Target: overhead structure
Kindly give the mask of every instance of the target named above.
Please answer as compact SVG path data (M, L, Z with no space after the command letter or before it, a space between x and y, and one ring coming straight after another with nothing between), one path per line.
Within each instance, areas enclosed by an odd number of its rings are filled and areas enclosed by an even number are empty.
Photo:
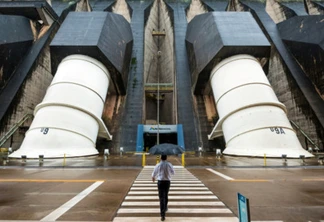
M32 20L37 21L41 20L45 25L50 25L55 21L59 18L58 17L52 8L47 2L48 1L1 1L0 4L0 14L7 15L20 15Z
M268 81L258 60L269 58L270 44L251 14L247 12L213 12L197 16L189 23L186 37L187 49L191 66L192 82L195 94L207 94L211 88L214 97L219 119L214 128L208 137L211 140L217 137L224 136L226 144L224 154L240 156L273 157L280 157L284 155L291 158L298 158L302 155L308 157L313 156L302 148L295 133L288 120L285 106L279 102ZM207 26L210 31L211 35L205 35ZM240 21L240 25L236 25L236 21Z
M130 25L125 18L121 15L108 12L101 12L95 11L93 12L70 12L50 45L52 70L55 72L58 65L66 56L76 54L82 54L94 58L103 63L108 70L116 92L116 94L125 95L127 87L129 65L131 60L133 41L132 31Z
M268 58L270 54L270 44L250 12L211 12L195 16L188 25L186 36L186 46L188 54L192 81L192 87L195 95L208 93L208 83L211 72L215 65L225 58L239 54L247 54L252 55L257 58ZM238 25L237 21L241 21Z
M323 32L317 32L317 30L324 30L324 15L314 15L310 16L297 16L287 20L278 24L278 30L283 41L298 62L303 68L307 74L308 78L310 78L313 85L315 85L320 95L324 95L324 83L323 78L324 68L323 64L324 54L324 49ZM321 110L317 113L321 114L317 116L324 125L323 119L324 119L323 105Z
M0 31L0 71L1 75L0 82L0 89L1 91L12 76L12 74L17 68L24 56L32 45L34 39L32 31L30 25L30 21L26 18L22 16L10 15L2 15L0 10L0 25L5 31ZM8 107L4 107L4 104L1 104L0 113L5 112L3 109ZM8 95L5 96L8 97Z

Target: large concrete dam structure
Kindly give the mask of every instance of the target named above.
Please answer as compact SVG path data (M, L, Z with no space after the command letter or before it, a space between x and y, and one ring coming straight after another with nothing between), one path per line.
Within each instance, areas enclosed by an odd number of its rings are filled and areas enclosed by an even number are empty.
M311 157L309 150L324 150L324 1L231 1L202 0L183 1L153 0L135 1L83 0L75 1L55 0L39 1L0 1L0 147L12 148L11 158L37 158L42 155L46 158L74 157L96 155L108 148L112 154L122 150L126 152L142 152L159 143L171 143L180 145L187 151L194 152L200 150L211 152L221 149L224 154L236 156L271 157L281 157L285 154L288 158Z

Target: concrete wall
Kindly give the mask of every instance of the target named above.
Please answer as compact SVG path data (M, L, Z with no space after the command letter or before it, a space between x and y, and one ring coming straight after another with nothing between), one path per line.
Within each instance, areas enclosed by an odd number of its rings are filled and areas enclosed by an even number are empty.
M88 0L81 0L77 3L76 10L74 10L78 12L81 11L86 11L90 12L91 10L90 6L88 2Z
M314 3L309 0L306 0L306 4L308 9L308 14L311 15L319 15L324 13L324 11L318 8Z
M151 9L150 14L146 23L144 37L144 83L150 83L157 82L157 76L156 78L157 68L157 62L158 56L157 58L158 46L157 41L153 38L152 33L153 30L158 30L159 26L158 21L158 10L157 3L155 0L154 2Z
M155 0L151 9L145 29L144 64L144 79L145 83L156 83L158 77L157 73L160 72L159 78L161 83L174 83L175 66L174 55L174 37L173 28L168 9L162 0L160 7ZM165 36L152 36L152 30L163 32L165 32Z
M284 9L281 6L277 1L273 0L267 0L266 3L266 10L269 15L276 24L281 22L287 19L286 18L286 17Z
M26 80L25 82L16 96L13 109L11 113L7 114L8 115L6 126L1 133L0 136L1 138L8 130L28 113L32 114L34 110L35 106L41 102L46 92L47 88L50 84L53 77L51 71L49 45L43 51L42 55L37 60L36 64L38 64L33 71ZM2 147L10 147L10 146L14 149L18 149L20 146L24 138L24 131L16 131L12 138L7 141ZM31 123L31 118L22 125L24 127L29 127Z
M130 24L131 21L130 13L128 7L128 6L125 0L117 0L114 5L113 8L112 7L114 13L122 15Z
M269 66L269 72L267 76L280 102L284 103L287 109L287 114L289 119L295 122L322 150L323 148L324 131L313 112L307 101L292 77L285 67L277 51L273 50L271 54ZM305 138L300 131L297 131L297 135L303 147L306 148Z
M161 75L162 77L161 82L170 83L174 83L175 75L175 60L174 39L174 32L173 30L174 28L172 24L170 12L169 12L166 4L162 1L161 0L160 15L160 30L165 30L165 37L161 37L161 39L159 43L159 50L161 51L160 64L161 64L160 69Z
M197 15L205 13L209 12L208 11L205 7L200 0L192 0L188 10L187 13L187 19L188 23Z

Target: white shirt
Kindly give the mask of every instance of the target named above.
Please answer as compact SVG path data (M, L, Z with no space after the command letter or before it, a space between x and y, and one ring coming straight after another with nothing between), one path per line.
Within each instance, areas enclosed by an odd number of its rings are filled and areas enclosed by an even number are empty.
M175 171L174 173L173 165L167 161L161 161L160 163L156 165L152 173L152 177L155 178L157 178L157 180L166 180L170 181L171 179L171 175L174 175Z

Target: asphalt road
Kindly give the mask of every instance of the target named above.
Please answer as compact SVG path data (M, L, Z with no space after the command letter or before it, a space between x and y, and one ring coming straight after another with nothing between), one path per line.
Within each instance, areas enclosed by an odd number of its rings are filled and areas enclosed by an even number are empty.
M38 160L28 160L23 164L20 160L10 161L0 168L0 221L113 221L120 206L135 180L142 170L142 158L134 155L111 156L106 160L102 157L77 159L55 160L45 160L40 164ZM237 215L237 192L241 193L250 200L250 211L252 221L259 221L316 222L324 221L324 167L315 160L290 160L286 162L282 160L267 160L261 159L225 157L219 159L215 157L193 157L186 158L187 170L198 179L231 210L233 214ZM182 157L169 157L169 161L176 165L182 165ZM145 164L153 166L156 162L156 157L148 157ZM152 215L152 221L156 221L156 216Z
M237 193L240 193L249 199L251 220L256 221L270 220L295 222L299 221L304 222L324 220L324 169L286 168L234 168L230 169L212 169L231 178L228 178L206 172L206 169L188 169L195 175L221 200L234 212L237 212Z

